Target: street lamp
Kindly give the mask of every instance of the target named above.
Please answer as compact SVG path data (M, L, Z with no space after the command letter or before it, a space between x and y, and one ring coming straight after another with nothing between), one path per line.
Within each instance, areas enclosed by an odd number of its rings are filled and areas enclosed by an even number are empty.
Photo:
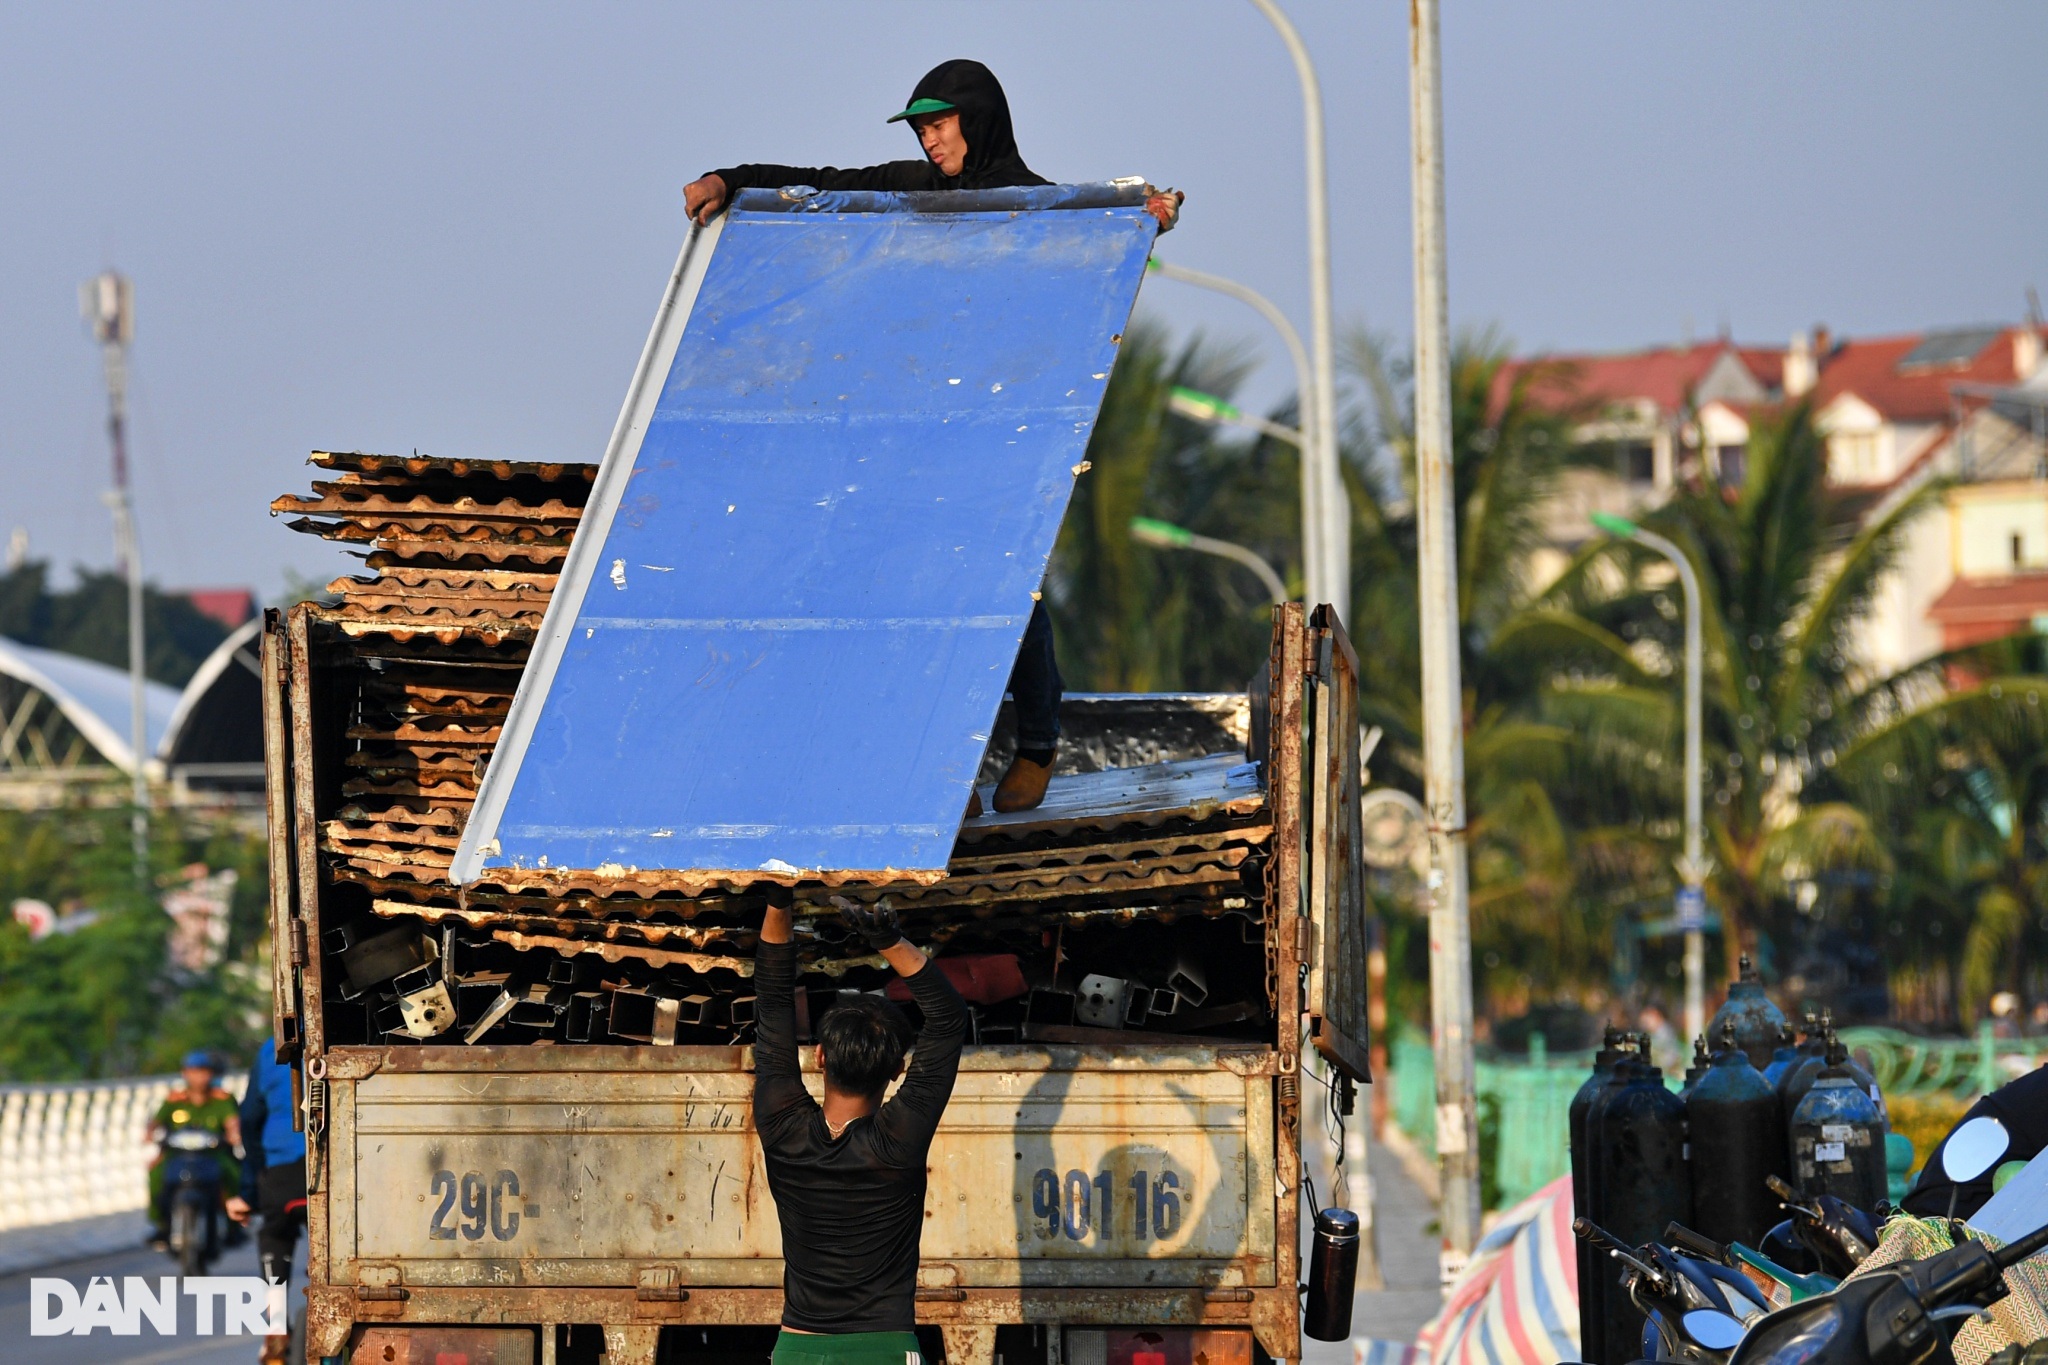
M1130 523L1130 534L1133 541L1161 548L1182 549L1209 554L1234 561L1250 569L1257 575L1274 605L1283 604L1290 600L1283 581L1268 561L1249 548L1239 544L1201 535L1174 524L1143 517L1133 517Z
M1167 406L1171 412L1192 420L1219 425L1239 426L1293 445L1299 450L1304 444L1303 432L1245 412L1219 397L1181 386L1175 386L1170 389Z
M131 774L131 837L136 876L147 881L148 800L147 765L149 757L146 722L143 579L130 495L126 440L126 350L134 334L133 284L117 272L107 271L80 286L81 312L102 352L109 404L108 429L112 455L113 485L106 498L113 515L118 566L127 576L132 769Z
M1302 558L1306 598L1309 603L1335 602L1335 587L1325 578L1322 548L1327 527L1334 525L1348 547L1349 506L1340 480L1336 482L1337 511L1333 517L1326 509L1326 489L1317 469L1318 444L1313 435L1317 405L1313 397L1316 388L1308 353L1298 333L1279 308L1261 294L1234 280L1154 259L1148 261L1147 271L1236 299L1257 310L1277 332L1286 346L1295 371L1303 427L1295 444L1302 451L1300 478L1300 512L1302 523Z
M1709 866L1704 857L1702 838L1702 637L1700 591L1694 568L1680 546L1618 515L1597 512L1590 517L1595 526L1617 538L1634 541L1662 555L1674 565L1680 580L1686 609L1685 652L1684 852L1677 865L1684 885L1679 894L1677 920L1684 931L1685 1027L1688 1039L1704 1035L1704 882Z
M1326 159L1322 102L1315 67L1297 31L1275 0L1251 0L1281 35L1296 68L1304 104L1311 327L1316 381L1302 405L1315 415L1303 424L1314 446L1311 464L1321 494L1322 534L1310 584L1323 583L1323 590L1310 596L1334 605L1341 620L1349 620L1349 527L1337 455Z

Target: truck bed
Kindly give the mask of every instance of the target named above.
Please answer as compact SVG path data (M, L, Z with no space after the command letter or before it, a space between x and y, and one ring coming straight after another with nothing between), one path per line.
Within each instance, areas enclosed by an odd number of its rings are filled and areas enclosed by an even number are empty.
M589 467L321 454L314 497L277 501L304 528L361 547L371 573L331 584L334 600L273 616L265 633L279 1034L304 1079L311 1142L311 1348L338 1355L409 1323L530 1327L602 1326L615 1364L652 1361L664 1327L775 1323L780 1314L779 1238L749 1114L748 978L763 889L684 873L527 870L456 888L445 873L575 521ZM958 1360L988 1365L998 1325L1206 1327L1251 1332L1272 1357L1297 1356L1298 1063L1299 965L1325 949L1302 912L1303 690L1318 633L1292 607L1276 615L1271 714L1254 727L1246 697L1069 698L1060 774L1040 810L964 821L946 874L935 882L819 879L798 883L808 998L882 986L888 974L833 941L829 898L891 898L912 936L942 956L1013 954L1036 988L1028 999L982 1008L934 1154L918 1309ZM570 996L687 995L706 1022L679 1025L669 1046L609 1034L592 1046L569 1041L568 1018L503 1024L465 1045L481 991L463 988L463 970L503 962L542 982L554 963ZM1109 1027L1030 1012L1046 994L1074 996L1088 966L1156 977L1183 950L1207 964L1211 1001ZM388 927L412 931L465 1018L428 1038L397 1027L390 987L352 981L345 942ZM990 766L1011 741L999 719ZM1255 747L1254 730L1281 737L1270 753Z

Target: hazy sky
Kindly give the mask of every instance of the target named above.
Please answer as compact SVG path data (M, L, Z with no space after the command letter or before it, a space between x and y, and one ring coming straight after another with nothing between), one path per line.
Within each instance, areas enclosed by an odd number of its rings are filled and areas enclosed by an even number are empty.
M748 159L855 164L916 154L910 133L882 124L929 65L956 55L986 60L1006 83L1026 159L1054 180L1138 174L1188 191L1186 217L1159 254L1260 288L1307 329L1300 98L1283 46L1247 0L667 4L9 5L0 9L0 538L18 524L58 566L109 562L99 362L76 317L77 282L111 265L137 281L135 448L145 560L166 585L246 584L275 595L287 568L323 578L353 562L267 517L268 498L305 487L304 453L316 447L555 459L597 458L681 238L680 185L708 167ZM2044 4L1446 2L1444 41L1452 310L1460 322L1497 325L1521 347L1629 348L1732 327L1738 337L1774 343L1817 321L1857 334L2018 317L2028 284L2048 285L2048 132L2039 77L2048 13ZM1327 95L1338 318L1403 335L1410 326L1405 5L1389 0L1285 0L1317 59ZM1275 346L1241 307L1155 279L1140 306L1172 325L1255 346L1268 360L1247 392L1263 403L1292 385Z

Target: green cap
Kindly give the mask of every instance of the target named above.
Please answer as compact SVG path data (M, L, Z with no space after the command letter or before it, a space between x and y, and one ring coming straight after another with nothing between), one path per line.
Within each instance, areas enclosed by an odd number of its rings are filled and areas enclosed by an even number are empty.
M900 112L889 117L885 122L895 122L926 114L939 113L953 110L957 107L949 102L928 98L922 98L913 101L909 106Z

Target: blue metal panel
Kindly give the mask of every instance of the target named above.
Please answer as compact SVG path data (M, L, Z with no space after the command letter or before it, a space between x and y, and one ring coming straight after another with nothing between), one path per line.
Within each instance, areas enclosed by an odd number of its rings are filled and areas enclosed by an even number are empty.
M942 870L1087 443L1156 230L1137 188L1100 186L1001 191L979 196L742 194L719 228L708 259L677 270L695 280L695 297L675 306L673 356L639 441L615 445L587 522L456 863L463 881L490 867L686 869L751 872Z

